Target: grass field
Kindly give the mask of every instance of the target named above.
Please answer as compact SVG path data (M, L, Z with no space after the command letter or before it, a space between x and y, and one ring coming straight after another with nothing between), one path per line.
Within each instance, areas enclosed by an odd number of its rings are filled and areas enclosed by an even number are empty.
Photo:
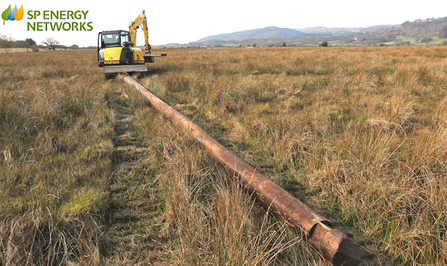
M0 197L0 265L223 265L327 265L318 252L308 245L300 232L258 205L222 166L213 161L194 140L175 128L171 122L154 111L139 94L120 79L104 80L102 69L97 68L95 50L78 50L41 53L0 54ZM138 79L146 88L191 119L226 147L331 221L361 246L365 265L446 265L447 259L447 47L335 47L227 49L167 49L168 56L150 65L151 76Z

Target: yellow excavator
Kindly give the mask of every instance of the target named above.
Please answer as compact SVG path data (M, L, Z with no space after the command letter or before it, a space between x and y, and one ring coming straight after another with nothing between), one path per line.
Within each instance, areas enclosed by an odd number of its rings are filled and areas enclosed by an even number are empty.
M118 73L125 74L148 74L148 66L144 63L152 63L155 61L155 57L166 56L166 54L151 54L151 46L149 46L147 21L144 9L136 19L131 22L129 26L129 31L119 30L105 31L99 32L98 37L97 53L98 65L99 67L103 67L105 76L106 79L115 77ZM137 29L142 26L145 38L145 47L144 54L142 49L136 47L136 41Z

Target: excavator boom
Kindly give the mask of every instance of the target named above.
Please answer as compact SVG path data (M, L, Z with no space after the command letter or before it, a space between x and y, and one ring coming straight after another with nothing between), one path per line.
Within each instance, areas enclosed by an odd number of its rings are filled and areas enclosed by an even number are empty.
M134 43L134 47L136 47L136 37L137 31L136 31L139 27L141 25L143 29L145 38L145 45L146 51L149 51L149 54L151 48L149 44L149 37L147 24L147 20L145 15L145 11L143 10L141 14L138 15L136 19L131 22L129 26L129 32L131 41Z
M129 33L131 41L131 42L135 43L133 47L136 47L137 43L136 42L137 30L141 25L144 32L145 40L145 49L143 56L146 64L147 63L152 63L155 61L154 57L166 56L166 54L151 54L151 50L150 52L151 47L149 43L149 38L147 22L145 11L144 9L141 14L140 14L130 23L129 28Z

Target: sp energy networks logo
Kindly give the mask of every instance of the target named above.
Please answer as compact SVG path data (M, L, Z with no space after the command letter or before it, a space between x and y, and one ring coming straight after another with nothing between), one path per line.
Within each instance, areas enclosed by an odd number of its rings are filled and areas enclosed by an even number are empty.
M89 12L88 10L27 10L27 17L26 30L29 31L93 31L93 21L87 21L87 17ZM23 19L24 14L23 3L19 9L16 4L12 10L10 4L7 9L2 12L3 26L6 21L19 21Z
M20 21L23 17L24 14L23 3L19 9L17 9L17 5L12 9L11 10L11 5L5 10L2 13L3 25L5 25L5 21L16 21L14 20Z

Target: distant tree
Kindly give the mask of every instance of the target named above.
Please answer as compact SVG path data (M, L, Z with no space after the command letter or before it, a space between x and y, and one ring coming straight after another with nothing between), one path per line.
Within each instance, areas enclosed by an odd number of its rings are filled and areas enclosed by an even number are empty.
M439 34L439 38L447 38L447 26L446 26L442 28Z
M69 47L72 49L79 49L79 46L76 44L74 44Z
M48 38L44 39L41 43L42 44L54 50L52 51L55 51L55 49L60 43L56 40L52 38Z
M0 44L2 48L7 48L12 47L12 43L15 41L14 37L10 34L0 34Z
M406 21L400 25L403 27L407 27L411 25L412 24L408 21Z
M282 47L286 47L287 46L286 42L283 42L282 45Z
M328 41L324 41L318 46L323 47L328 47L329 46L329 42Z
M29 38L25 39L25 41L26 45L30 47L35 45L37 44L33 39Z
M8 53L8 48L11 48L13 46L13 42L15 41L14 37L10 34L0 34L0 46L1 48L5 48L5 53Z

